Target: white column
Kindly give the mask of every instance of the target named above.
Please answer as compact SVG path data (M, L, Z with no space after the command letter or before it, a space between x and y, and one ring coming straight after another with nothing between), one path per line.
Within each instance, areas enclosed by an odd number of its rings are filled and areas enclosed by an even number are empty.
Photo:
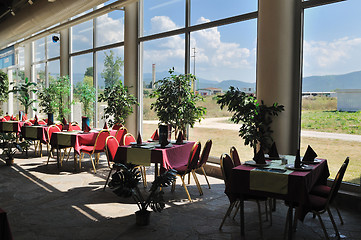
M126 5L125 9L124 32L124 85L129 87L129 92L138 98L139 107L134 106L134 111L126 120L126 126L129 132L136 136L141 130L142 116L142 91L143 87L141 82L138 79L138 66L139 62L138 57L138 3L137 2Z
M7 106L7 110L6 113L7 111L10 115L13 114L14 114L14 106L13 108L14 98L13 93L9 93L8 98ZM13 70L11 69L9 69L7 75L8 73L8 80L9 84L13 82L14 82L13 77ZM5 111L4 110L3 115L5 115Z
M70 38L69 29L64 29L60 31L60 76L69 76L71 85L72 86L73 85L73 81L71 77L70 66L70 60L69 56L70 48ZM70 107L71 112L69 116L66 118L73 122L73 111L74 113L73 105L67 106ZM73 90L71 86L71 90L69 101L70 102L72 102L73 98Z
M33 47L34 43L32 42L30 43L26 43L24 46L24 62L25 68L24 70L25 78L28 78L29 81L36 82L37 80L35 74L35 70L33 64ZM29 106L28 113L28 118L30 118L35 115L33 110ZM25 110L23 106L21 104L20 106L20 110ZM31 98L35 99L35 97L33 93L31 93Z
M257 98L264 101L268 106L276 102L285 106L285 111L276 117L272 125L273 132L273 137L281 154L295 154L300 145L300 127L302 74L301 69L302 27L303 17L300 0L293 1L285 0L259 0L258 23L257 73Z

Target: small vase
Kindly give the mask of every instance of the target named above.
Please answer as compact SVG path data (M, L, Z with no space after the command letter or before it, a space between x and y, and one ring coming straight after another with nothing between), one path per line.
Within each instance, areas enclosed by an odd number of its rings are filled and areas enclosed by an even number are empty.
M162 147L166 147L164 146L168 145L169 141L168 142L169 136L169 125L164 124L160 124L162 125L159 125L159 142Z
M54 121L54 114L53 113L49 113L47 114L48 118L48 126L53 125Z
M139 226L145 226L149 225L150 221L150 215L151 211L145 210L139 210L135 212L136 218L136 224Z
M90 120L88 117L84 116L82 116L82 130L83 132L86 128L87 125L89 128Z

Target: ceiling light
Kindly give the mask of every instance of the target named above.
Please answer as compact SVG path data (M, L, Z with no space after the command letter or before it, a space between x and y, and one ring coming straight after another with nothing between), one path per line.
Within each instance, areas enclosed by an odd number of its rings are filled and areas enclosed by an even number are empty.
M14 11L11 9L10 10L11 15L15 16L16 15Z
M59 41L59 37L55 35L53 36L52 37L52 41L55 43Z
M48 0L48 2L55 2L57 0Z
M32 0L28 0L28 2L31 6L33 3L33 1Z

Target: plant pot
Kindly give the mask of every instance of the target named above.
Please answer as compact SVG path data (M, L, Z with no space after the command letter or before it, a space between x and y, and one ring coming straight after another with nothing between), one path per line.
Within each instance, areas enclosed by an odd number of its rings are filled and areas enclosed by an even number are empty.
M54 114L52 113L47 113L48 119L48 126L53 125L54 121Z
M86 128L87 125L89 128L90 123L90 119L87 117L83 116L82 119L82 130L83 132Z
M164 124L160 124L162 125L159 125L159 142L162 147L167 146L170 140L169 132L170 134L171 132L171 127L168 123L168 125Z
M136 224L139 226L144 226L149 225L150 219L150 215L151 211L145 210L140 210L135 212L136 218Z
M6 165L9 166L13 165L14 163L14 158L8 158L10 159L6 159Z

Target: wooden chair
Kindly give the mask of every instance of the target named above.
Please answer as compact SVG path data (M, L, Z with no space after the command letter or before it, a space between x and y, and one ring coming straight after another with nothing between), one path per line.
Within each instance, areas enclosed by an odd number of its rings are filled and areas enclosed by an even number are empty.
M104 191L109 180L113 167L110 165L115 162L114 161L115 155L119 146L119 143L115 136L108 136L106 140L105 147L105 151L108 163L108 166L110 169L109 173L104 186L103 191Z
M95 155L96 164L98 165L100 152L104 152L106 139L110 134L109 130L105 129L102 129L98 134L96 138L94 146L92 146L84 145L80 146L80 150L79 167L81 170L81 161L85 154L88 154L90 157L94 171L95 174L96 172L96 170L95 165L92 156L94 153Z
M198 163L201 148L201 144L198 140L193 146L188 159L187 165L182 166L175 168L174 168L177 172L177 176L181 177L182 183L182 184L187 194L189 201L192 201L186 185L184 181L184 179L186 175L191 173L192 174L197 186L198 190L201 196L203 194L199 182L195 173L193 170L195 169ZM172 192L174 192L176 181L175 179L172 186Z

